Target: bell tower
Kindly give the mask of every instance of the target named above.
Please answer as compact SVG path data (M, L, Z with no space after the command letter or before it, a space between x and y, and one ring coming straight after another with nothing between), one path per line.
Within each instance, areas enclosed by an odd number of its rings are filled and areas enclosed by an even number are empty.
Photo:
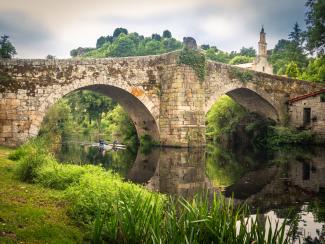
M251 69L257 71L266 73L273 74L273 69L272 65L268 63L267 56L267 51L266 34L264 30L264 26L262 26L262 28L260 32L260 38L258 44L258 53L252 65Z
M263 56L266 57L267 55L267 45L265 35L266 35L264 31L264 26L262 26L262 28L260 32L260 39L258 43L258 54L259 56Z

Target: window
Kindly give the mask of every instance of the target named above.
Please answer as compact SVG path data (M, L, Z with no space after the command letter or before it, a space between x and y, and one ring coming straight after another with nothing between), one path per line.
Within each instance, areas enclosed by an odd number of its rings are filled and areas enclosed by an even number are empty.
M304 108L303 113L303 121L304 125L306 125L310 124L311 120L311 108Z
M265 67L263 65L263 73L265 71Z
M320 94L320 102L325 102L325 92L324 92Z
M302 165L303 180L310 180L310 164L307 162L303 162Z

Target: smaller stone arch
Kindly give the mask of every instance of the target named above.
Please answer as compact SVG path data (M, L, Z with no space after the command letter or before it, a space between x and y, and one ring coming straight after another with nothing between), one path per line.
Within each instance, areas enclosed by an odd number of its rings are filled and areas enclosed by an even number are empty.
M279 123L279 114L277 110L277 105L273 99L268 94L261 90L256 90L255 88L248 85L244 86L240 85L235 87L234 84L229 84L222 89L213 94L206 102L206 110L205 108L206 114L210 110L213 104L223 95L228 95L234 100L242 106L251 112L254 112L271 119Z

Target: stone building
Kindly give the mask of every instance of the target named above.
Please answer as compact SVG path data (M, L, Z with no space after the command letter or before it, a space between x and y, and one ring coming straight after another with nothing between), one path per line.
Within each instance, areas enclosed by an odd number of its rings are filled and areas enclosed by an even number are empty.
M253 63L249 63L241 64L237 65L238 67L247 68L255 71L262 72L270 74L273 74L273 69L272 65L268 63L267 58L267 51L266 34L264 31L264 27L262 27L260 34L260 39L258 43L258 53Z
M290 122L293 126L297 128L310 129L315 132L317 136L321 138L325 138L325 89L321 89L321 90L308 94L301 96L299 96L289 100L289 110Z

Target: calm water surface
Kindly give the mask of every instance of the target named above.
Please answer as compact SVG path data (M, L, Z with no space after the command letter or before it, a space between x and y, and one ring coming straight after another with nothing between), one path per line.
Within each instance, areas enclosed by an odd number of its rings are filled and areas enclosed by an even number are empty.
M150 189L164 193L183 196L189 198L206 189L211 193L216 192L221 192L228 197L234 196L235 200L239 202L246 202L254 209L258 209L265 221L268 217L273 221L279 220L281 222L287 216L298 219L292 235L296 243L302 242L303 238L317 239L321 241L309 243L323 243L325 239L325 149L320 147L306 148L288 148L271 154L257 151L240 149L234 150L227 150L215 145L209 145L203 149L155 148L149 152L144 153L141 149L133 150L108 151L104 153L95 148L70 143L63 145L56 157L63 162L75 162L81 164L92 163L116 171L128 180L144 185Z

